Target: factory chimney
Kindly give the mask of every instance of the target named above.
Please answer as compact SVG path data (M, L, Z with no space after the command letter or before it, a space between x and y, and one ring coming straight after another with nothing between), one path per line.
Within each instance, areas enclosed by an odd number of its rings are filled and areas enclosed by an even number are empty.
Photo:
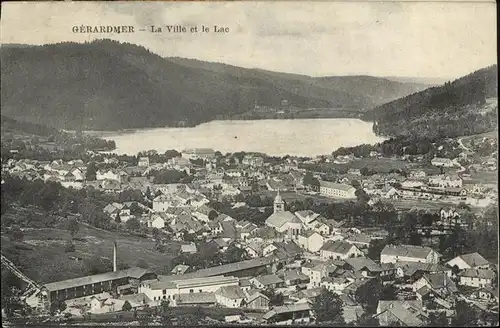
M114 243L113 256L113 272L116 272L117 270L117 243L115 239Z

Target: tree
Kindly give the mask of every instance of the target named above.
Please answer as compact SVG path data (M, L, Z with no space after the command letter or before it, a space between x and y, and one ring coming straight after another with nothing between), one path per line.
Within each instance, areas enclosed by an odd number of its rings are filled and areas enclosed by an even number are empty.
M70 253L75 251L75 247L73 243L71 241L67 241L65 245L65 251L66 253Z
M380 300L397 300L398 290L393 284L390 284L383 286L382 289L380 296Z
M478 321L478 314L476 310L472 307L465 301L459 300L456 304L455 308L456 316L452 318L451 322L451 326L466 327L476 326Z
M209 220L211 221L218 217L219 214L214 210L211 210L208 215Z
M22 285L21 280L10 271L6 269L2 266L1 275L1 290L0 288L1 296L1 304L2 308L6 309L6 313L10 315L10 309L12 305L17 303L16 299L17 291L21 291Z
M422 238L419 232L411 232L410 235L408 243L411 245L418 246L422 246Z
M427 326L432 327L444 327L449 326L449 322L447 318L445 313L441 312L439 314L431 313L430 314L428 318L427 325Z
M14 226L16 227L13 227L10 233L10 238L12 241L16 241L20 242L23 241L24 237L24 233L23 232L20 228L19 226Z
M139 230L141 226L140 221L136 218L130 218L130 219L126 221L126 227L128 230L135 231Z
M140 268L147 269L149 266L147 262L143 259L139 259L136 264L136 266Z
M130 207L130 213L133 215L139 215L143 213L143 211L140 206L139 206L137 202L132 202L132 203Z
M70 218L67 222L66 228L70 233L73 238L79 231L79 226L78 221L74 218Z
M375 314L378 304L382 290L382 281L378 278L373 278L368 281L358 288L355 293L355 297L358 302L362 304L366 311L371 314Z
M132 307L129 301L127 301L129 300L125 301L122 307L122 311L131 311L132 309Z
M61 312L65 311L67 307L66 303L63 301L61 302L59 302L58 305L58 310Z
M160 232L158 228L154 227L152 230L152 235L154 240L157 241L160 237Z
M95 162L90 162L87 167L86 174L86 180L88 181L92 181L96 180L97 167Z
M243 249L235 246L234 245L230 245L227 249L224 255L225 257L225 262L228 263L233 263L249 259L247 252Z
M327 290L328 289L323 289L319 295L315 298L312 304L312 310L314 314L317 323L323 323L344 324L343 311L343 305L342 301L339 296L332 292Z
M162 325L170 325L171 321L169 317L169 304L170 304L168 300L162 300L160 304L160 313L161 321Z
M369 244L367 257L374 261L380 261L380 255L385 246L387 245L387 241L384 239L372 239Z
M380 324L378 318L374 318L373 315L367 314L368 313L363 313L360 318L353 322L349 323L349 326L354 327L376 327L380 326Z
M351 186L352 186L356 189L360 189L362 187L360 182L357 180L352 180L351 182Z
M99 256L96 255L90 259L84 261L84 265L88 274L93 275L107 272L112 271L112 264L109 260L105 260Z
M275 289L267 289L261 292L269 298L269 304L272 306L282 306L284 303L284 295L281 293L277 293L273 290Z

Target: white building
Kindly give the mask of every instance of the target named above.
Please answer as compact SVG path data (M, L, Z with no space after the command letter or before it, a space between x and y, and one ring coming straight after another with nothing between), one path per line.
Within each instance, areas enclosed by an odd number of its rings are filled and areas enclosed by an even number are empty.
M202 159L206 160L213 159L215 156L215 152L213 149L209 148L197 148L193 149L186 149L182 151L182 157L189 159Z
M297 241L298 245L310 252L315 253L319 251L323 245L324 243L324 237L318 233L314 231L310 230L306 231L305 231L298 235L298 237Z
M238 286L227 286L219 288L215 293L216 302L221 305L225 307L232 308L238 308L242 307L242 304L246 296L243 290Z
M386 245L381 253L380 262L383 263L411 262L430 263L438 263L441 255L432 249L428 247L408 245Z
M460 255L452 259L446 263L447 266L452 267L457 266L459 270L470 269L487 269L490 267L490 263L485 259L478 253L472 253Z
M431 186L435 186L443 188L462 188L463 184L463 180L457 175L438 175L436 176L430 176L428 180L428 184Z
M445 158L440 158L436 157L431 160L431 164L434 166L439 167L453 167L454 165L453 161L449 159Z
M491 270L485 269L464 269L458 273L459 280L459 284L462 285L472 287L480 287L491 286L496 276L495 272Z
M344 241L327 241L320 250L320 257L323 259L345 259L353 257L364 256L364 254L359 248L354 245Z
M239 278L231 276L226 277L222 276L214 276L212 277L207 277L199 278L170 280L164 281L161 280L147 281L141 284L139 288L139 293L143 293L153 301L158 303L162 300L175 300L177 295L192 293L204 293L202 292L214 293L222 287L233 286L239 286Z
M148 157L140 157L138 162L138 166L141 167L149 167L150 164L149 159Z
M168 221L167 217L163 214L165 213L155 213L150 216L146 222L146 225L151 228L154 228L161 229L165 227Z
M354 187L346 184L340 184L327 181L320 181L320 193L322 196L347 199L352 199L356 198L355 192L356 190Z
M281 197L278 190L277 196L274 201L274 213L266 219L265 224L268 226L273 228L279 232L286 233L290 236L296 238L303 229L303 225L301 220L294 214L288 211L284 211L284 202Z
M172 207L172 202L171 198L166 196L167 195L158 195L153 201L153 211L156 212L163 212L167 210L168 208Z

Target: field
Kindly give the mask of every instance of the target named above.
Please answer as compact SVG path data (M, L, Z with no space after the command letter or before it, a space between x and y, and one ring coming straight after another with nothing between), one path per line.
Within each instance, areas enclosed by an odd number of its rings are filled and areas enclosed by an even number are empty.
M391 202L395 207L396 209L401 210L410 209L415 208L421 210L438 211L444 207L456 207L458 203L450 202L438 201L420 200L401 199L397 200L391 200ZM471 207L471 211L480 211L482 208L475 207Z
M383 173L388 173L392 170L422 170L426 172L426 174L439 174L439 169L435 167L428 165L423 165L417 162L414 163L398 159L390 158L363 158L354 160L346 164L342 164L328 163L320 164L325 168L332 168L339 171L346 171L349 169L361 169L364 167L368 168L376 172Z
M482 172L473 173L470 178L464 179L464 184L488 184L497 185L498 180L496 171L480 171Z
M116 240L118 245L118 265L135 266L138 260L143 259L156 273L162 273L166 265L176 256L180 246L175 241L169 244L165 253L154 251L154 241L144 238L132 236L116 232L105 231L91 227L80 225L80 229L74 239L75 253L65 253L65 243L72 238L68 231L59 229L29 229L24 231L24 241L14 243L2 234L2 253L16 264L30 278L43 283L82 276L85 271L84 261L71 260L70 256L77 257L85 260L97 256L112 262L113 254L113 241Z

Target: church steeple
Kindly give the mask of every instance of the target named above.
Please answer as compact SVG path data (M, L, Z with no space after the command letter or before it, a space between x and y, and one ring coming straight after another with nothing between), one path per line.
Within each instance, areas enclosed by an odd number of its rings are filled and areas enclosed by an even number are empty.
M280 212L284 212L285 210L285 204L281 196L280 195L279 189L278 188L277 195L274 201L274 213Z

